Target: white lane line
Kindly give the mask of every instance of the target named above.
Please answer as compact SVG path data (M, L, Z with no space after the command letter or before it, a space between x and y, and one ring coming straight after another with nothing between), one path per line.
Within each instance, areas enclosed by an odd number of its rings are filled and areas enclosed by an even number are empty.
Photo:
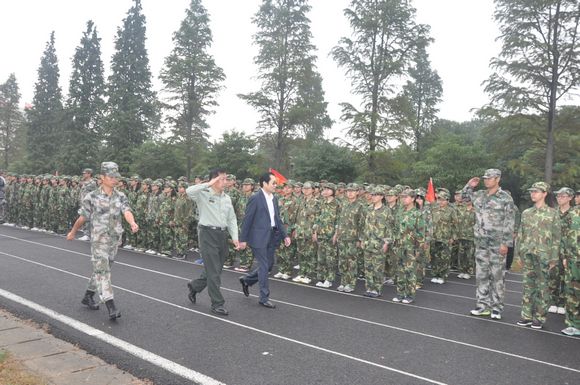
M201 373L195 371L143 349L72 318L57 312L5 290L0 289L0 296L27 307L62 323L76 330L113 346L141 359L181 377L203 385L224 385L223 383Z
M275 300L275 302L281 303L300 308L354 321L408 333L437 340L503 355L570 371L580 373L580 370L512 353L455 340L385 324L377 322L318 309L311 308L306 306ZM309 347L352 359L359 362L367 363L372 365L401 373L407 373L399 370L354 357L296 340L242 324L188 308L154 297L115 285L115 288L161 303L211 318L234 325L264 334ZM68 271L2 252L0 253L24 261L78 277L87 279L89 278ZM227 291L240 292L229 289ZM535 332L541 332L541 330L533 330ZM408 373L410 376L415 377L415 375ZM572 337L563 336L567 339ZM526 328L522 330L531 330ZM418 378L425 379L419 376Z
M184 369L205 377L210 380L214 380L200 373L191 370L173 362L130 344L115 337L107 335L103 332L90 326L63 315L4 290L0 288L0 295L38 311L52 318L60 321L78 330L126 351L136 356L181 376L189 379L191 378L174 371L174 367L167 364L171 363ZM112 286L117 289L186 311L190 312L219 321L293 343L368 365L394 372L430 383L440 385L447 385L447 384L411 373L363 359L290 338L250 326L192 309L141 293L115 285ZM34 261L27 260L23 258L0 252L1 254L77 277L85 279L89 279L81 275ZM198 380L202 385L209 384L207 385L222 384L218 382L204 382ZM128 346L137 350L126 348ZM103 339L103 335L109 336Z

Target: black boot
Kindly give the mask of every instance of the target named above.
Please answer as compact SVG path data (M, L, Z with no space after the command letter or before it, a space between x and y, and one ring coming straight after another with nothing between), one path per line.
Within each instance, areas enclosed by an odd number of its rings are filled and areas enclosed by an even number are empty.
M94 301L94 296L95 292L88 290L87 290L84 297L81 302L83 304L87 306L92 310L97 310L99 309L99 305Z
M105 302L105 303L109 313L109 318L110 320L114 320L121 317L121 315L120 311L116 309L115 305L113 300L112 299Z

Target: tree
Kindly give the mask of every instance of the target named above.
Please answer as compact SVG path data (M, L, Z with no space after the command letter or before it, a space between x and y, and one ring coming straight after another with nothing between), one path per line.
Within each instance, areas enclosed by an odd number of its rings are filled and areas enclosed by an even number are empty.
M207 161L209 169L219 167L224 168L227 172L235 175L240 179L257 175L263 170L258 169L257 165L256 156L254 152L256 145L254 138L249 137L242 132L233 130L223 134L221 141L214 143L208 155Z
M87 27L75 52L72 62L73 68L69 85L69 90L66 108L67 125L63 155L63 172L77 174L85 167L98 164L98 155L100 151L101 127L105 105L104 98L104 70L101 58L100 41L97 30L92 21L87 21Z
M428 55L425 48L420 46L415 55L414 62L415 65L409 71L409 79L403 89L403 97L408 102L409 108L409 119L414 141L416 152L421 152L421 140L425 133L428 132L435 121L438 110L436 106L441 101L442 91L442 86L440 78L436 71L432 70Z
M499 24L501 33L499 37L503 44L499 55L491 60L491 68L495 71L485 83L485 91L491 95L491 107L498 109L502 113L512 114L516 113L531 114L538 113L546 116L544 178L549 183L553 178L555 121L557 110L557 102L577 86L580 75L580 54L578 40L578 26L580 19L580 8L577 0L495 0L496 7L494 17Z
M186 11L186 16L177 32L173 36L174 47L170 55L165 58L165 64L160 77L165 86L165 90L169 93L169 100L167 104L168 120L172 125L174 138L182 147L187 159L187 176L189 179L195 153L199 153L196 149L200 144L207 143L208 137L206 131L208 127L206 117L213 112L213 107L217 106L216 95L225 77L222 69L216 65L212 56L207 52L212 42L212 35L209 25L209 15L199 0L191 0L190 6Z
M140 146L132 150L130 155L133 160L129 167L130 172L137 174L144 178L148 177L153 178L165 177L169 175L176 178L185 174L184 161L183 155L175 146L170 143L164 142L160 142L146 141Z
M30 171L37 173L57 171L59 167L57 160L63 139L63 132L62 128L63 118L62 93L59 84L59 74L58 61L55 48L55 36L53 31L41 59L41 63L38 70L38 81L36 82L32 108L28 109L28 118L29 122L27 134L28 164Z
M397 114L387 97L394 92L394 85L389 81L406 73L410 61L418 48L423 47L427 44L428 26L415 23L415 10L408 1L390 0L352 0L350 6L344 12L351 25L353 38L342 37L339 44L332 49L331 54L338 65L345 68L347 75L352 79L353 93L361 97L363 105L360 109L349 103L342 103L343 112L342 119L350 123L352 127L346 132L367 154L370 173L376 172L375 155L377 149L386 146L389 140L398 138L397 121L390 121L390 115Z
M21 96L15 75L12 72L4 84L0 84L0 151L2 151L1 159L3 164L2 168L8 168L17 155L20 148L19 143L22 139L24 126L24 120L22 114L18 108Z
M274 167L285 172L288 168L287 160L288 143L296 134L297 129L301 128L307 132L326 128L331 123L326 113L326 106L320 82L320 75L316 73L314 62L316 58L311 52L316 48L311 43L310 21L306 16L310 9L307 0L264 0L253 20L259 30L254 36L254 41L260 50L254 61L257 66L262 88L258 91L238 96L259 112L262 118L259 127L264 135L274 138Z
M121 28L117 29L117 36L115 40L115 51L111 64L111 74L109 78L106 95L108 99L106 109L108 114L105 124L105 139L108 146L107 153L110 159L116 160L122 170L126 170L131 162L130 155L131 150L138 147L147 140L153 137L159 125L159 104L156 98L156 93L152 90L151 75L147 51L145 47L146 20L142 12L141 0L134 0L134 4L129 10Z
M320 141L315 143L307 142L305 146L296 151L294 159L295 165L294 169L295 177L304 180L318 180L325 179L333 181L344 181L349 182L355 180L357 175L356 164L356 160L354 154L349 150L327 141Z

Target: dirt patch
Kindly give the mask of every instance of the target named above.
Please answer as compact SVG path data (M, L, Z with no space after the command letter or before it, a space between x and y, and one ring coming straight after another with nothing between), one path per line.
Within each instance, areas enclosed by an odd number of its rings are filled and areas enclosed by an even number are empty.
M0 384L21 385L47 385L48 382L26 370L22 364L17 360L10 356L8 352L0 350Z

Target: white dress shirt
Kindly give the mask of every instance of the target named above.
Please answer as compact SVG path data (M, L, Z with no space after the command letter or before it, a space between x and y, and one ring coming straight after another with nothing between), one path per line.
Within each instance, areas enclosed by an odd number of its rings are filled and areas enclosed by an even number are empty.
M263 192L266 199L267 204L269 213L270 214L271 226L274 227L276 226L274 214L275 213L274 208L273 200L274 198L273 194L271 194L267 193L263 188L262 191Z

